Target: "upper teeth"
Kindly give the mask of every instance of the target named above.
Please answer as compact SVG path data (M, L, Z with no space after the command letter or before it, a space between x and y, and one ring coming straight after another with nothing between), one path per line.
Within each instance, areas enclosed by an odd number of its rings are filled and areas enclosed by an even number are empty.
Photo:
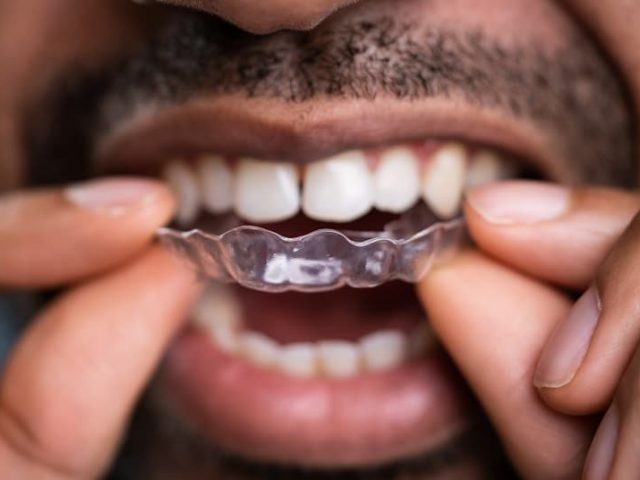
M508 178L514 176L516 173L514 165L506 162L495 152L488 150L480 150L473 155L470 159L466 180L466 188L470 188L494 181Z
M371 175L364 156L362 152L352 151L322 161L316 162L308 166L305 176L303 209L306 215L317 220L344 222L353 220L367 213L372 208L374 199L374 190Z
M193 222L198 214L200 202L199 190L197 184L197 179L191 169L185 162L179 161L169 162L165 169L164 174L170 186L176 194L177 203L176 220L181 224L187 224Z
M202 195L202 203L205 208L212 213L223 213L233 209L233 173L221 157L215 156L205 156L200 161L198 167L198 171L200 178L200 184Z
M412 151L404 146L387 150L381 155L378 167L374 173L375 191L375 205L378 210L396 213L405 211L417 202L420 194L419 167L417 158Z
M452 218L459 209L462 198L467 168L467 157L465 149L461 146L452 144L438 150L427 167L423 179L423 198L438 216L445 218Z
M240 161L236 174L235 191L235 207L238 214L247 220L256 222L284 220L293 216L299 211L300 201L298 174L296 167L292 164L288 163L263 162L245 159Z
M363 151L351 151L309 164L302 172L293 163L269 162L242 158L235 166L235 170L221 157L208 155L199 159L195 170L184 161L172 161L165 170L165 176L176 192L178 203L176 219L182 226L191 223L197 218L201 204L208 212L218 214L233 210L241 217L255 223L277 222L295 216L301 208L308 217L321 221L348 222L364 215L373 208L394 213L400 213L410 208L421 197L440 218L449 219L458 213L465 188L508 177L514 174L514 166L494 151L482 150L472 155L461 144L449 143L442 146L427 158L413 146L399 146L386 149L370 161Z
M212 285L202 297L193 314L193 323L210 337L219 349L229 354L237 356L259 367L274 370L291 376L302 377L316 377L345 378L368 372L374 372L391 369L402 364L408 359L424 353L433 343L433 338L426 323L410 335L398 330L383 330L366 335L357 342L341 340L327 340L314 343L298 343L283 345L261 333L243 329L240 306L230 290L221 285Z

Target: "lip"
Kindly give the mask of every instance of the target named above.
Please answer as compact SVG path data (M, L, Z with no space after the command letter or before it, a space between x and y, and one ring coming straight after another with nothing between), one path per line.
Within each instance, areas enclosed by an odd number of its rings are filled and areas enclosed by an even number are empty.
M433 139L450 139L486 146L507 152L531 170L553 180L567 182L577 181L576 175L536 129L528 124L489 110L483 110L452 99L430 99L413 102L381 97L374 100L349 100L333 99L312 103L289 103L267 98L248 98L239 95L192 100L181 106L162 106L143 110L112 129L96 144L96 168L99 173L124 172L130 173L151 172L171 158L186 158L205 153L214 153L232 157L248 156L261 159L307 163L345 150Z
M342 381L322 379L295 379L261 369L221 352L199 331L190 328L178 338L170 353L160 378L164 393L180 416L187 419L225 451L260 461L324 469L365 466L370 467L414 457L441 447L463 433L472 418L471 401L464 391L448 359L437 349L423 359L412 361L390 371L365 375Z

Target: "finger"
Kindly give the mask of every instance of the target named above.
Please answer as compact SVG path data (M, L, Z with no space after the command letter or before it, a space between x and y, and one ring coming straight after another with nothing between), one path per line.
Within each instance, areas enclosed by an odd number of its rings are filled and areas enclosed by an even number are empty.
M0 288L30 288L50 286L65 282L72 282L84 277L104 271L127 260L147 244L157 228L167 222L173 212L173 199L168 189L158 182L128 178L108 179L78 185L62 190L53 189L11 193L0 197Z
M620 384L614 403L610 406L599 427L589 452L585 467L584 476L585 480L625 480L629 478L635 478L640 470L640 349L638 349Z
M499 434L513 462L524 478L538 479L573 478L581 468L592 427L588 421L564 416L548 408L539 398L532 384L532 375L540 348L558 320L565 316L569 308L569 300L552 289L474 252L464 253L433 272L419 286L419 294L427 309L432 326L482 404Z
M465 205L465 212L471 235L479 247L502 261L536 277L557 284L573 288L585 288L593 278L597 268L616 240L620 236L640 207L640 197L637 193L601 188L579 188L573 189L541 182L509 181L480 187L468 193Z
M542 353L535 377L535 382L546 401L556 409L573 414L587 414L603 410L610 402L616 388L640 341L640 269L640 217L636 217L617 242L598 270L595 283L581 298L567 317L549 339Z
M72 478L96 478L108 464L132 407L169 341L183 321L197 291L194 275L160 247L154 247L138 260L108 275L77 287L58 300L39 317L16 348L10 359L0 386L0 437L7 448L0 450L0 478L23 478L15 472L29 465L37 465L45 471L66 475Z

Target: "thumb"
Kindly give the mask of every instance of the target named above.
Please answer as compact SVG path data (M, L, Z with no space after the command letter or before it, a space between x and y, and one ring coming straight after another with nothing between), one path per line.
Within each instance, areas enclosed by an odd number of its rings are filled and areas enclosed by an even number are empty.
M39 316L18 344L9 360L0 383L0 478L98 478L109 463L133 406L170 340L184 321L197 290L193 273L162 249L154 247L134 262L114 272L81 285L65 294Z
M539 398L531 380L540 350L553 326L567 314L571 304L564 296L546 286L474 252L464 252L450 262L433 271L419 286L419 295L427 310L431 324L447 350L476 394L495 427L513 463L525 478L550 480L576 477L581 470L592 427L589 421L565 416L548 408Z

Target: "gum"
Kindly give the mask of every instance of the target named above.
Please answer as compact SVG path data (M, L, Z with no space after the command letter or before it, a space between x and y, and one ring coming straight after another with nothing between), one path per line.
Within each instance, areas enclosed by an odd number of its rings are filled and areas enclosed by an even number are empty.
M460 218L445 222L437 222L426 206L420 205L384 227L382 232L356 232L321 229L299 237L288 238L258 226L240 226L219 234L207 233L198 229L183 232L170 228L162 228L157 233L160 242L188 261L204 279L228 283L236 283L248 288L273 293L289 291L309 292L328 291L347 286L358 288L372 288L393 280L415 283L424 277L435 263L444 259L466 242L465 220Z

